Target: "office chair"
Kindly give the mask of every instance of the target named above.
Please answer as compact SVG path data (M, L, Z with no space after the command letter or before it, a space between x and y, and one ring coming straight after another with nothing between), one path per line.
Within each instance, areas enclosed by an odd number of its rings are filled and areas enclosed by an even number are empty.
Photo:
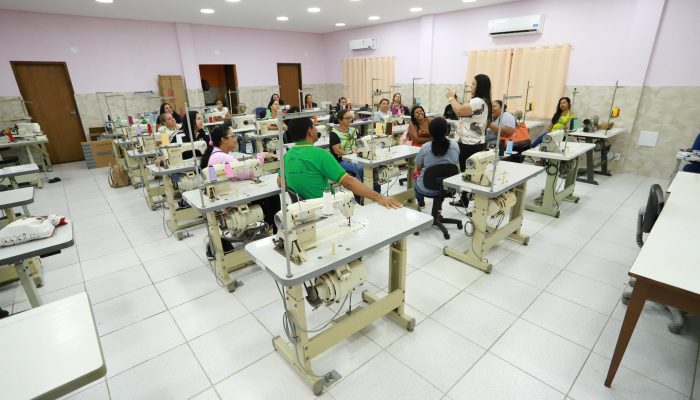
M649 195L646 206L641 207L638 213L636 241L640 249L643 245L643 235L650 232L664 206L665 201L664 192L660 185L656 184L651 186ZM666 306L670 313L671 321L667 326L670 332L677 334L682 330L684 323L683 316L680 310L674 307ZM636 280L632 278L629 282L629 288L622 294L622 302L626 305L631 297L633 289Z
M267 109L264 107L257 107L256 109L255 107L255 112L256 118L261 119L265 117Z
M700 163L690 161L692 162L688 162L683 168L684 173L685 172L700 173ZM689 150L694 151L700 151L700 132L696 137L696 138L691 149Z
M450 218L444 218L441 216L442 204L447 196L453 193L453 190L448 189L444 189L442 183L444 179L455 175L459 173L459 169L457 165L449 164L438 164L425 169L422 173L424 174L423 183L426 189L439 191L438 196L425 196L433 199L433 203L431 213L433 217L433 225L437 226L442 232L445 239L449 240L450 236L444 224L456 224L458 229L462 230L462 221Z

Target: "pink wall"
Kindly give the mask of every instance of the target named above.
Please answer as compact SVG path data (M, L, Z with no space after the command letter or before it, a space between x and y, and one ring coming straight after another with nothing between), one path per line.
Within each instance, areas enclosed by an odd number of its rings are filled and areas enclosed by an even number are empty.
M341 31L324 35L323 40L324 63L326 67L325 80L329 83L342 83L342 58L366 57L396 56L395 82L400 83L411 82L412 77L420 75L421 71L420 58L421 24L418 18L409 20L363 28ZM377 38L377 50L349 51L349 41L363 38ZM423 83L428 83L425 76Z
M65 61L76 93L107 91L134 91L157 90L157 74L182 75L174 24L45 14L16 12L0 10L0 68L0 96L16 96L20 94L9 61ZM70 47L77 47L77 53L71 52Z
M700 45L700 24L698 20L700 13L700 1L694 0L668 0L658 34L647 76L646 84L650 86L700 86Z
M254 86L277 85L277 63L302 63L302 84L325 83L324 70L332 68L322 49L323 42L322 35L264 30L256 30L199 25L192 25L192 36L195 44L194 53L198 64L236 64L239 86ZM219 50L219 55L215 54L215 50Z

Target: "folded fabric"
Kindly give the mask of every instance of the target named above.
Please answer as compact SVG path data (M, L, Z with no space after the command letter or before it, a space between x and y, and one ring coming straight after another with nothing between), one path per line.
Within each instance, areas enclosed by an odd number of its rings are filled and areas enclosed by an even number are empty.
M25 217L12 222L0 230L0 246L9 246L19 244L33 240L51 237L56 226L67 224L65 217L57 215L51 215L47 216L39 216Z

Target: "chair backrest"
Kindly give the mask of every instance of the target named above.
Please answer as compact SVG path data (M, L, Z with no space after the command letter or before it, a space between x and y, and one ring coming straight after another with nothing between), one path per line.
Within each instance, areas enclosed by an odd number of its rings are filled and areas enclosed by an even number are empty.
M700 150L700 132L696 137L696 138L692 146L692 150Z
M423 172L423 183L427 190L440 190L442 187L442 183L444 179L455 175L459 173L459 169L457 165L453 164L439 164L426 168Z
M650 232L664 206L665 201L664 192L660 185L655 184L651 186L645 210L644 217L642 223L642 230L645 234Z
M258 119L264 118L266 114L266 110L268 110L264 107L258 107L256 108L255 109L255 114Z

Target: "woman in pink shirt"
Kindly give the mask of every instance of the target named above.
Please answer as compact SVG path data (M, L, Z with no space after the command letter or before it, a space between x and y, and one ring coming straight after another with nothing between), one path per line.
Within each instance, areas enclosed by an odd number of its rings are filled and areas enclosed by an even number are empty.
M209 145L200 162L200 168L205 171L207 167L217 164L232 163L239 162L236 158L228 153L237 150L238 146L237 139L235 134L230 127L219 126L211 132ZM263 211L265 222L273 229L273 233L276 233L276 227L274 223L274 216L281 208L280 201L278 196L271 196L251 203L254 204L259 204ZM251 179L255 178L251 172L247 171L243 172L235 173L231 179L237 181ZM257 156L259 162L264 163L264 154L260 152Z

